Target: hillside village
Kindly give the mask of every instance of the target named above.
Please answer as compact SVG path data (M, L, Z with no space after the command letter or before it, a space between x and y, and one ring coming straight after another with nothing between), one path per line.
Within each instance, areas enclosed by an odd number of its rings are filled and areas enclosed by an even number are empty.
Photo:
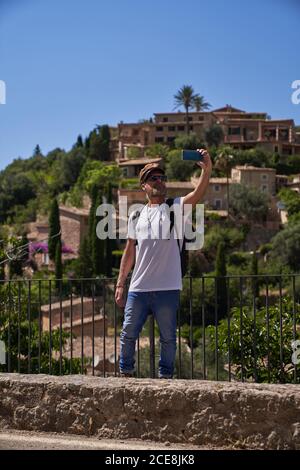
M91 357L98 350L94 370L114 373L119 349L116 343L116 322L113 318L113 302L114 284L126 240L118 238L120 204L126 196L128 204L145 203L145 196L139 185L138 173L146 163L155 162L163 166L168 177L167 188L169 197L183 196L192 191L201 171L194 163L181 161L181 149L208 148L213 162L213 173L203 202L205 206L205 239L203 249L189 252L189 275L196 281L203 276L246 275L257 274L264 276L299 273L300 261L300 130L291 119L273 120L266 113L248 112L227 105L212 111L178 112L154 114L153 118L135 123L119 123L118 127L98 126L85 138L80 135L71 150L67 152L58 148L44 155L38 145L29 159L15 159L0 175L0 280L21 279L44 284L34 287L31 296L41 307L38 314L43 333L61 328L68 334L75 335L70 344L64 340L66 355L78 361L77 370L84 367L82 356ZM117 231L115 240L98 240L96 234L96 225L100 219L96 214L96 208L104 201L112 203L116 209L116 221ZM182 334L189 345L190 297L186 278L181 298L181 314ZM205 295L206 325L213 323L216 301L213 284L209 284ZM201 295L199 282L194 289L193 307L197 314ZM286 294L291 293L291 283L288 279L280 288ZM218 298L219 318L224 317L225 303ZM299 277L292 288L297 300L300 295ZM272 286L273 303L278 299L278 283ZM238 287L234 286L232 301L238 302ZM77 279L93 279L93 282L78 283ZM70 327L70 291L72 299L71 316L73 323ZM147 338L141 337L140 347L147 344ZM53 292L49 294L49 280L53 282ZM52 359L59 360L58 348ZM104 352L101 344L106 336ZM96 280L104 280L101 287Z
M185 112L155 113L154 118L136 123L120 123L116 129L103 126L102 131L108 132L103 140L109 141L108 148L97 142L101 128L94 130L84 144L80 135L75 146L74 160L83 159L84 147L89 144L95 154L88 159L94 163L99 162L108 167L113 165L119 169L118 177L112 191L114 203L118 212L120 197L127 197L128 205L145 202L144 194L139 187L138 176L140 170L146 163L157 162L166 168L169 179L167 186L169 197L184 196L195 187L197 176L189 163L179 161L175 143L177 139L181 148L193 148L198 145L209 149L215 164L213 174L204 200L207 228L211 226L212 221L224 227L230 223L239 225L244 214L235 214L227 206L227 199L232 187L237 185L251 187L266 196L268 203L268 210L261 219L253 218L248 229L248 236L243 246L245 250L251 251L268 242L288 223L287 209L279 194L282 189L293 191L295 195L300 193L300 131L291 119L273 120L266 113L248 112L227 106L211 111L189 112L187 125ZM62 242L66 247L62 252L63 261L78 258L81 245L88 231L91 202L90 191L82 190L79 198L69 196L80 178L80 172L76 181L76 175L72 175L75 183L69 185L69 191L54 195L58 198ZM18 216L11 216L11 206L4 216L2 209L2 224L7 228L10 220L17 223L11 225L10 234L20 236L22 232L32 244L40 244L36 251L31 250L30 255L37 269L48 267L53 270L47 248L47 238L49 234L49 201L40 211L33 196L26 199L26 189L17 206L18 213L32 204L36 209L30 210L27 219L25 214L18 224ZM34 177L43 179L40 167L43 160L53 158L53 167L64 155L62 150L53 151L44 158L37 147L34 157L28 160L33 166ZM9 173L9 168L18 165L17 160L1 174L0 182L3 194L12 177ZM125 242L121 239L115 249L121 250ZM42 197L47 197L47 181L41 181L46 190ZM226 158L228 154L232 160L226 168ZM12 173L16 179L21 176L14 169ZM188 167L188 172L181 170L184 164ZM5 208L6 200L0 201ZM79 165L84 166L84 160ZM177 164L179 169L173 168Z

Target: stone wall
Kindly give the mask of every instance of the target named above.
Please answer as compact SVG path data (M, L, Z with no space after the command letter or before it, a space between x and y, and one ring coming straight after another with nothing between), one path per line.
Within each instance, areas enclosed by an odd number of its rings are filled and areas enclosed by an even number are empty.
M80 376L68 376L58 377L39 375L0 374L0 427L24 430L63 432L117 439L136 438L159 441L198 444L230 445L239 448L282 449L300 449L300 390L298 385L284 385L252 384L187 380L161 380L139 379L99 378Z

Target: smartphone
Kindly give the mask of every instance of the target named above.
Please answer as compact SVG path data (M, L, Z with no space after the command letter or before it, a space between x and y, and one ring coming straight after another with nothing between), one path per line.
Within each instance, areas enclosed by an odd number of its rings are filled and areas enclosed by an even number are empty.
M199 152L195 150L182 150L182 158L183 160L192 161L202 161L203 159L203 155Z

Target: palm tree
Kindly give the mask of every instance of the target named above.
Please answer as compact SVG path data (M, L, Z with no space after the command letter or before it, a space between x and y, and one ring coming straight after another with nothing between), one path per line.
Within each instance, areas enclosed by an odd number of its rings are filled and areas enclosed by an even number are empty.
M185 108L186 115L187 131L188 135L190 131L189 120L189 110L195 108L196 106L201 107L198 109L207 109L210 105L204 101L203 97L195 93L193 87L189 85L183 85L181 89L174 95L175 103L175 107L174 109L178 108L182 106Z
M232 151L231 147L227 146L228 147L224 146L217 156L215 163L215 168L225 173L226 175L227 197L227 220L229 217L229 174L231 170L231 169L234 165L234 156L232 155Z
M204 101L204 97L199 95L195 95L197 96L194 99L194 107L196 111L196 112L200 112L204 110L206 110L212 106L207 102Z

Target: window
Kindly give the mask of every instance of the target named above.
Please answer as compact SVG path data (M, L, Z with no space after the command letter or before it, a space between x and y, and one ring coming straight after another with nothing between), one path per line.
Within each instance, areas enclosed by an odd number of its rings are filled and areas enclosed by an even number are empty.
M184 131L185 130L185 126L179 126L177 127L178 131Z
M163 122L168 122L168 117L164 117L163 120Z
M171 143L174 142L175 138L176 137L169 136L168 138L167 136L167 141Z
M125 167L123 169L123 176L126 177L128 176L128 169L129 168Z
M192 132L193 128L193 125L190 125L190 129Z
M262 184L261 189L263 192L267 192L268 190L268 185L263 185Z
M198 119L200 121L204 121L204 116L199 116Z
M264 138L267 140L275 139L276 137L276 129L265 128L263 132Z
M229 127L228 132L229 135L240 135L240 127Z
M193 121L193 117L189 116L188 119L188 121L191 121L189 122Z
M216 210L220 210L221 208L221 199L215 199L214 202L214 209Z
M157 126L156 129L157 132L162 132L163 131L163 127L161 126Z
M176 128L175 126L168 126L168 131L173 132L177 129Z
M215 184L214 187L214 191L216 192L220 191L220 186L217 184Z
M261 178L263 181L267 181L268 179L268 175L264 174L263 175L262 173Z
M135 136L139 134L139 129L133 129L132 134L132 135L136 135Z
M155 137L155 141L156 143L160 143L164 142L164 138L162 137Z
M48 265L49 265L49 254L47 253L43 253L43 264Z

